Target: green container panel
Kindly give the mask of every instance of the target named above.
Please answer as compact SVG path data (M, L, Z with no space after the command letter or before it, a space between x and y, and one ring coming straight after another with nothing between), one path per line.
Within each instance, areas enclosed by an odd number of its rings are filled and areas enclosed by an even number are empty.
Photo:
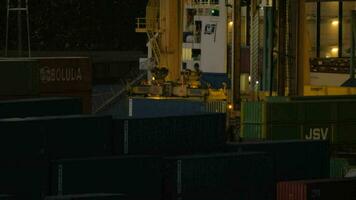
M2 160L8 160L34 159L38 159L44 156L44 131L45 130L41 129L42 125L41 121L21 120L14 119L12 120L0 120L0 128L1 132L0 139L0 156Z
M301 139L301 134L300 136L301 131L300 130L301 128L299 124L269 124L268 127L267 132L266 139L271 140L290 140Z
M223 199L230 200L235 199L266 200L270 200L274 199L274 195L272 191L274 190L273 165L271 157L263 153L229 153L225 154L221 154L199 155L174 157L166 159L166 173L164 179L164 200L183 200L206 199L212 200L215 199Z
M340 145L352 145L356 146L356 122L352 123L339 123L336 125L333 135L334 133L334 139L333 144Z
M6 194L14 196L19 200L25 199L32 200L37 200L42 199L49 194L50 190L49 185L49 163L43 160L27 159L20 160L6 161L1 160L0 171L0 194Z
M38 99L28 99L18 100L4 101L0 101L0 118L17 118L32 117L51 116L66 115L83 114L82 103L81 98L40 98Z
M120 194L83 194L81 195L68 195L50 196L47 197L43 200L128 200L128 198L126 195Z
M228 152L265 152L270 154L274 160L274 169L275 177L277 181L296 180L312 179L317 178L328 178L329 174L329 152L330 146L328 142L322 141L312 141L291 140L287 141L266 141L254 142L228 143L225 149Z
M345 176L347 171L349 167L349 163L348 163L347 159L341 158L331 158L330 161L330 177L333 178L341 178Z
M354 101L339 101L337 105L337 113L338 121L341 122L352 121L356 121L356 117L355 113L356 107L356 100Z
M326 101L343 100L347 99L352 100L356 99L356 95L327 95L325 96L299 96L289 97L290 100L295 101Z
M114 145L116 155L129 154L170 154L191 153L211 151L224 145L225 140L224 136L226 123L226 114L206 114L171 117L166 117L134 119L118 119L114 120L115 127L114 138Z
M37 158L48 157L52 159L59 158L70 158L92 156L107 156L112 155L111 135L113 131L111 116L90 116L82 115L80 116L46 117L29 118L21 119L4 119L0 120L0 128L1 132L0 139L0 155L4 158L12 159L21 158Z
M16 196L14 195L0 195L0 200L16 200Z
M263 123L264 119L264 115L265 109L264 110L265 104L262 102L242 102L242 108L241 117L242 123Z
M21 60L23 61L5 60L0 60L0 85L5 87L0 87L0 96L16 96L37 95L39 92L39 66L37 61L29 61Z
M133 199L140 199L155 200L162 199L162 172L161 172L163 163L161 157L145 156L129 156L125 157L97 158L71 160L60 160L53 163L51 194L56 195L61 194L65 195L72 194L107 193L122 193L127 195Z
M267 105L266 118L264 122L271 123L295 123L299 121L300 121L300 109L298 104L293 102L283 102L279 103L267 103Z
M97 116L83 115L81 116L75 116L55 117L46 119L42 119L46 130L46 153L52 158L71 158L93 156L108 156L112 155L112 133L113 131L112 116Z
M326 102L319 101L315 102L299 102L298 104L302 105L301 106L301 111L303 114L302 118L304 123L323 122L333 122L337 121L337 102ZM356 100L355 103L356 105Z
M300 128L301 128L299 124L243 124L242 127L242 137L247 140L286 140L301 139L300 136L301 133Z
M244 124L241 126L241 130L242 136L245 140L261 140L266 139L265 136L264 131L265 133L265 128L266 126L262 124Z

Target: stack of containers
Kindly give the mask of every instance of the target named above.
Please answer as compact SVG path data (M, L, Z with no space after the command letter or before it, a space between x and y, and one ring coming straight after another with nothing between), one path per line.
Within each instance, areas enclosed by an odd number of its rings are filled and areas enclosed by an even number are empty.
M356 100L350 99L337 99L335 100L314 100L296 101L274 102L269 101L261 102L244 102L242 105L242 134L245 139L250 140L286 140L291 139L314 140L327 140L331 142L336 150L353 152L356 145L356 134L352 134L356 131L356 116L353 111L356 109Z
M108 156L112 155L111 135L112 131L112 117L83 116L78 116L44 117L4 119L0 120L1 139L0 140L0 157L1 161L0 168L0 194L15 194L21 199L41 199L50 193L50 160L60 158L74 158L96 156Z
M130 118L116 119L114 120L115 130L113 138L114 138L115 154L118 155L135 155L139 154L172 155L199 153L215 152L225 144L225 137L224 135L226 123L226 114L218 113L208 114L195 114L180 116L161 117L151 118Z

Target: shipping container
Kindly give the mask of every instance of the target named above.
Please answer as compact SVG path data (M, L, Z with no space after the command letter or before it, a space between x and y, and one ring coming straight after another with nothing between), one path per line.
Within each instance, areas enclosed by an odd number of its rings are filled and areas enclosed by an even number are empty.
M14 199L25 200L23 199L33 200L44 199L42 198L49 194L49 164L47 161L39 159L21 159L23 160L1 161L0 168L0 194L7 194L12 195L17 197Z
M163 155L168 154L183 154L201 152L212 152L225 144L226 115L221 113L215 113L213 114L204 114L151 118L138 118L116 119L114 121L115 130L114 135L114 141L115 153L119 155L124 154L159 154Z
M70 116L48 117L43 117L19 119L4 119L0 120L0 127L1 133L0 138L0 159L31 158L40 158L44 156L51 158L69 158L87 156L105 156L112 155L112 149L111 140L113 129L112 122L112 118L108 116Z
M16 196L12 195L0 195L0 200L16 200Z
M91 91L92 85L92 70L90 58L82 57L31 57L33 58L0 59L0 84L8 86L1 88L0 93L1 96L16 96L20 95L24 96L28 95L33 96L46 93L65 93L76 92Z
M111 114L117 117L130 117L141 118L154 117L177 116L209 112L216 113L226 113L227 109L227 105L226 101L205 101L200 98L174 98L158 97L154 98L136 97L130 97L128 98L124 98L118 103L114 105L109 109L103 112L105 114Z
M241 129L245 140L294 140L298 139L303 140L325 140L330 142L335 150L343 151L348 152L352 152L356 150L356 134L354 134L356 130L356 120L355 122L337 123L332 122L316 123L277 124L242 124Z
M128 200L127 196L123 194L84 194L80 195L68 195L50 196L47 197L43 200Z
M195 155L166 158L165 164L164 187L164 200L194 200L198 199L213 200L234 200L238 199L261 200L270 200L274 199L274 191L273 168L273 162L271 157L263 153L229 153L225 154Z
M39 89L40 93L66 93L82 91L90 91L92 87L92 68L90 59L85 57L45 57L41 58L32 58L38 62L38 66L40 81Z
M0 88L0 96L18 96L35 95L39 95L39 77L38 66L35 60L0 60L0 85L5 86Z
M289 182L284 182L278 183L277 190L277 200L286 200L290 199L297 200L342 200L355 200L356 194L356 178L351 178L349 179L336 179L316 180L312 180Z
M24 99L18 100L0 101L0 118L16 118L33 117L63 115L70 115L81 114L83 113L82 108L82 103L81 99L77 98L39 98L37 99Z
M348 169L349 164L347 160L348 159L340 158L331 158L330 161L330 177L333 178L340 178L345 177L346 174Z
M280 140L296 139L313 140L328 140L335 145L347 145L356 146L356 135L352 133L356 131L356 116L353 111L356 109L356 101L352 100L343 100L323 101L304 101L282 102L246 102L242 103L241 126L242 137L248 140L255 139Z
M49 93L38 95L41 97L59 97L76 98L80 98L82 102L82 107L83 113L87 114L91 114L92 112L92 93L89 91L85 92L81 92L69 93Z
M267 152L272 156L274 163L274 176L276 181L298 180L305 179L312 179L329 178L329 157L330 147L327 141L301 141L293 140L291 141L278 141L256 142L230 143L227 144L225 150L228 152Z
M131 198L137 200L157 200L162 198L162 158L150 156L127 156L125 157L97 158L70 160L60 160L53 163L54 165L52 173L52 194L56 195L101 193L121 193L126 194Z
M330 177L334 178L351 177L356 177L355 171L356 167L356 160L354 155L352 155L352 156L348 158L346 157L332 157L330 160Z

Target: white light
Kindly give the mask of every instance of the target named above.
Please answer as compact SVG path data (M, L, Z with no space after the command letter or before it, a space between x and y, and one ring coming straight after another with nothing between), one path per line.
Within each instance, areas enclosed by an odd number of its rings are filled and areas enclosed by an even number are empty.
M333 26L337 26L339 23L339 21L337 20L333 20L332 23Z
M333 49L332 47L331 52L336 53L340 50L336 47L334 48Z
M155 77L152 77L152 80L155 81Z
M233 26L233 21L230 21L229 24L229 26Z
M251 76L248 77L249 83L251 80Z
M256 81L257 86L259 83L259 81Z

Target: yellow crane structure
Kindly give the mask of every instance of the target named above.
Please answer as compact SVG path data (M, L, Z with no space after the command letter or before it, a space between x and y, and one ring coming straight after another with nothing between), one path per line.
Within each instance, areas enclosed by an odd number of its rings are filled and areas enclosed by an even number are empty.
M180 0L149 0L147 5L145 18L139 18L137 22L137 27L136 32L146 33L148 37L148 44L151 50L153 55L149 55L154 61L157 67L163 67L168 68L169 72L167 80L177 80L180 75L180 64L182 39L181 35L182 17L182 7L184 2Z

